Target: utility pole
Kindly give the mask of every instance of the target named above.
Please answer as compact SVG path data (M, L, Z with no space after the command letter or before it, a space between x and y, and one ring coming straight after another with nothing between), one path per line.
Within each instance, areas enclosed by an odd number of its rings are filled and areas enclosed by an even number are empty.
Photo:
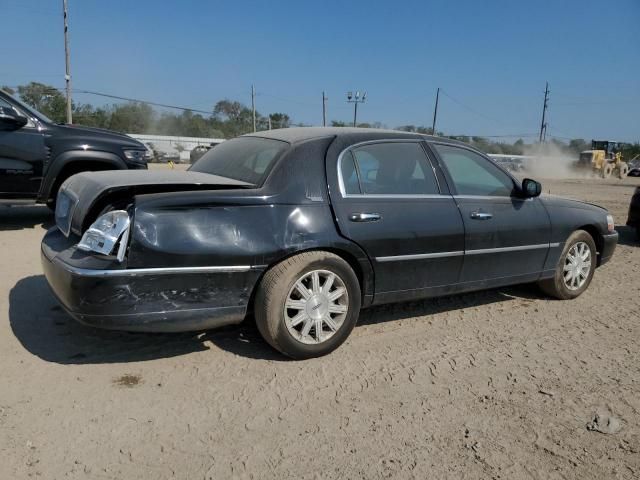
M268 129L271 130L272 128L271 114L269 114L268 119Z
M255 89L253 84L252 83L251 90L251 98L252 108L253 128L253 132L256 132L256 119L255 98Z
M327 96L326 98L325 93L323 90L322 95L322 111L323 122L322 124L324 128L326 125L326 106Z
M547 81L546 84L544 100L543 108L541 125L539 138L539 142L541 143L546 140L546 131L547 127L546 118L546 112L548 107L549 85Z
M63 0L64 35L65 56L66 72L65 76L66 90L66 115L68 124L72 124L72 108L71 85L70 58L68 35L68 11L67 0Z
M432 135L436 135L436 124L438 107L439 99L439 93L440 89L438 86L437 91L435 104L432 127Z
M353 126L356 127L357 125L357 111L358 103L364 103L366 99L366 92L361 93L360 91L355 91L355 97L351 91L347 93L347 103L354 103L354 115Z

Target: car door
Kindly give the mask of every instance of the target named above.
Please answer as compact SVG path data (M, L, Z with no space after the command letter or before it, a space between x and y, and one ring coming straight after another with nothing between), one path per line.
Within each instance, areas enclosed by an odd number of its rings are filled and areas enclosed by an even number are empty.
M46 153L43 133L39 131L34 120L28 117L29 121L24 127L13 130L0 130L0 196L7 198L31 197L36 195L40 187L44 157ZM0 105L15 109L15 107L0 97ZM24 116L22 112L17 113Z
M460 281L464 283L485 282L506 284L536 279L543 268L550 246L550 220L544 207L538 198L525 198L518 195L519 190L513 178L488 159L472 150L461 146L433 143L432 146L445 173L464 222L465 232L465 253Z
M464 238L462 218L454 201L448 190L441 191L435 170L427 156L420 140L395 141L389 140L356 144L340 153L337 167L339 192L332 191L332 201L341 233L361 246L372 260L375 278L375 294L374 303L427 296L440 287L457 283L461 268Z

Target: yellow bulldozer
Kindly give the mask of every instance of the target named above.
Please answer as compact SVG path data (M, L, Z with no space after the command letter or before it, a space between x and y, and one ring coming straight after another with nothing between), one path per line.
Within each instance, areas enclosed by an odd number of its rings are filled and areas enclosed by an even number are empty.
M614 173L621 179L627 176L629 169L628 164L623 161L622 152L623 144L616 142L596 140L592 140L591 150L581 152L577 163L577 167L582 170L590 170L596 175L603 178L609 178Z

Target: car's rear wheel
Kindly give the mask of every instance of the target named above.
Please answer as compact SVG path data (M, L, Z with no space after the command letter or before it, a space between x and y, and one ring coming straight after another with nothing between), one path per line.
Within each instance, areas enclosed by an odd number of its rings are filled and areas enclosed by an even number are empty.
M254 304L256 323L261 334L270 345L284 354L296 359L303 359L321 356L330 353L344 342L354 327L358 317L361 303L361 293L357 276L347 262L335 254L321 251L312 251L293 256L274 266L265 274L258 288Z
M579 230L572 233L566 243L557 265L554 277L539 282L541 289L549 295L559 299L572 299L583 293L588 287L592 279L596 265L596 245L590 234L583 230Z

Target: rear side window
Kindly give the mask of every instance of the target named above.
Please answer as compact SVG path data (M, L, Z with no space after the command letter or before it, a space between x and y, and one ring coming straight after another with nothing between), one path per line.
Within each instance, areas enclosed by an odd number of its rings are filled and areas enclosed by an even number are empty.
M403 195L420 194L438 194L439 190L433 171L430 167L422 146L415 142L407 143L396 142L392 143L380 143L365 145L351 150L359 183L359 190L364 194ZM346 193L351 193L356 188L353 184L353 174L347 180L344 163L342 174Z
M256 137L242 137L223 142L203 155L189 170L212 174L247 182L255 186L261 186L277 159L290 145L286 142Z
M454 146L434 144L433 146L439 154L455 185L456 190L459 195L494 196L510 196L514 188L514 183L510 177L491 162L480 155L466 149Z

